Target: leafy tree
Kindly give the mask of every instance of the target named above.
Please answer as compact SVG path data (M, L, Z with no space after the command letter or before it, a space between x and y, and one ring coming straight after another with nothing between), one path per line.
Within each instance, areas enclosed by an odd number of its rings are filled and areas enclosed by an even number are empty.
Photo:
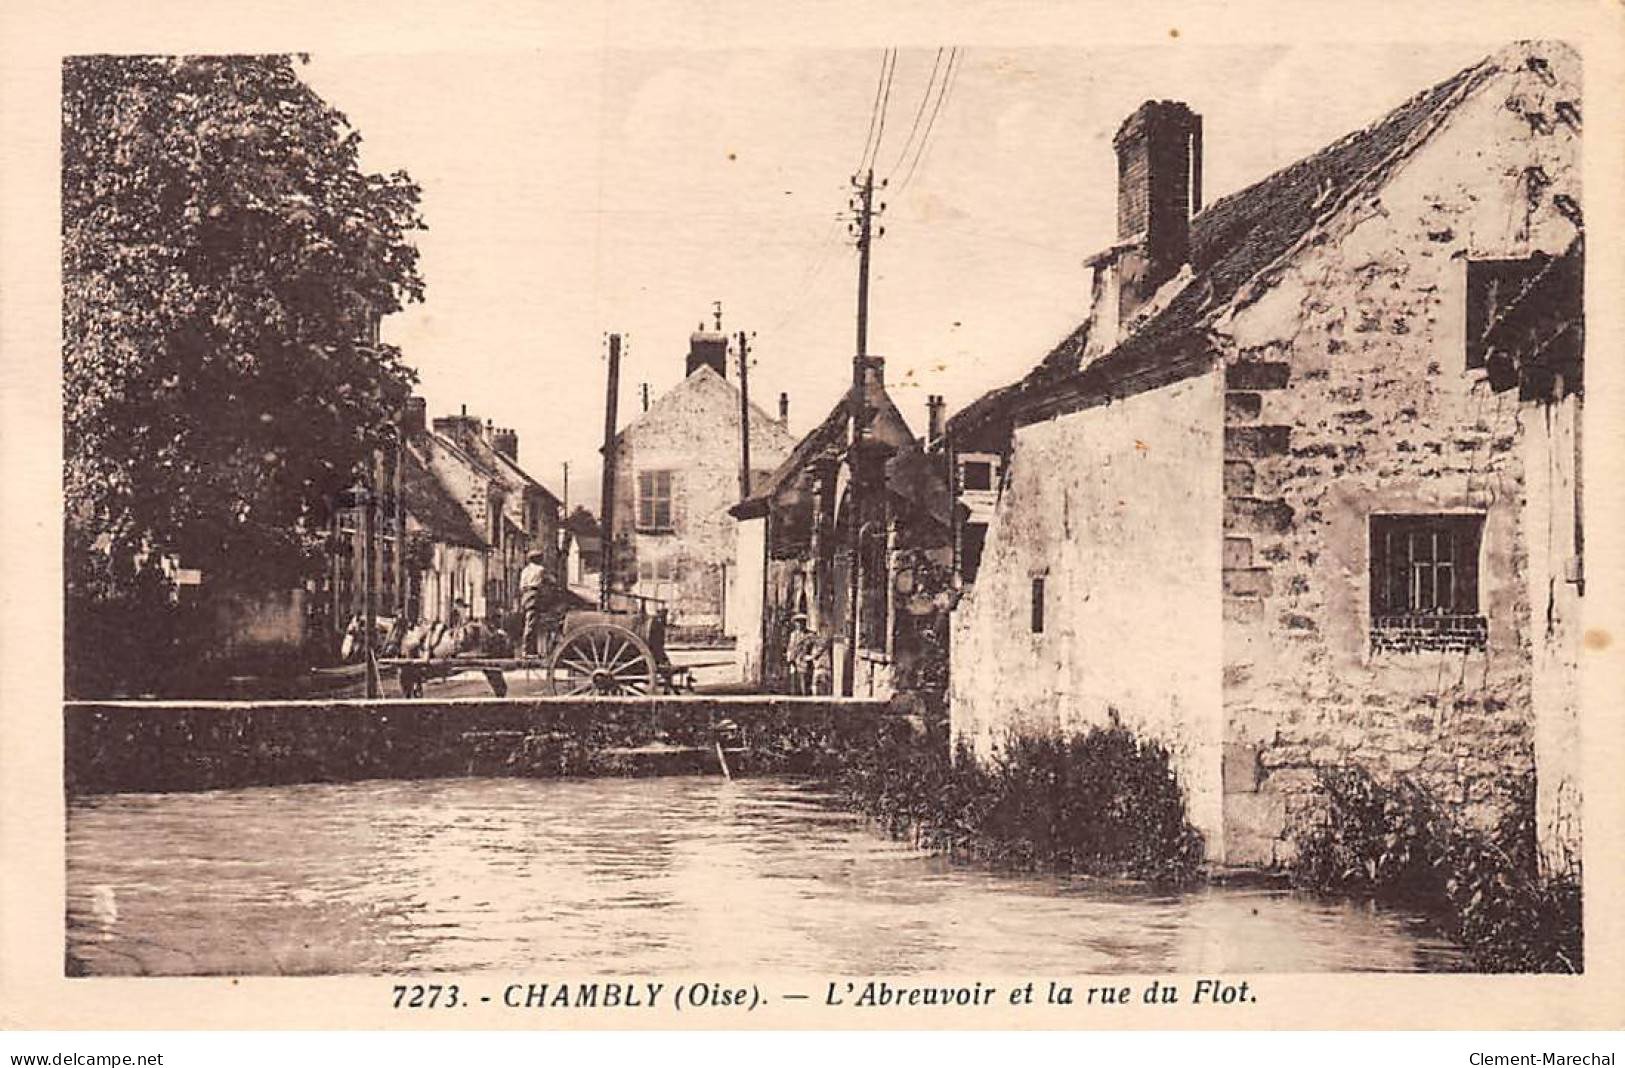
M215 588L285 589L299 582L315 559L328 506L389 432L415 378L394 347L377 342L376 321L424 293L410 232L422 228L418 187L405 173L367 174L358 166L359 133L297 76L298 57L273 55L208 57L69 57L63 67L62 208L65 452L69 593L94 599L133 595L131 558L146 551L174 552Z
M598 521L591 511L581 505L577 505L563 523L564 527L576 536L598 537L601 533Z

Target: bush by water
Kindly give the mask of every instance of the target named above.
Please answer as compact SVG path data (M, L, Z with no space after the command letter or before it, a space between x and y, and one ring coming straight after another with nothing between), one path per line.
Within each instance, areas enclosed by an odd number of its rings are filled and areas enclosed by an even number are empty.
M1297 884L1318 890L1361 893L1433 914L1478 970L1506 972L1580 972L1584 968L1579 862L1570 861L1561 872L1542 875L1538 859L1532 775L1507 785L1511 803L1503 820L1490 832L1465 825L1421 786L1405 778L1383 783L1358 766L1323 770L1318 777L1322 801L1317 818L1299 835L1293 875Z
M1165 884L1187 884L1199 878L1203 851L1202 837L1187 820L1184 796L1163 746L1139 739L1126 728L1114 725L1064 737L1012 736L991 761L978 762L966 747L953 752L943 739L886 738L879 745L844 751L825 773L852 807L864 812L893 837L909 838L930 851L1009 867L1127 876Z

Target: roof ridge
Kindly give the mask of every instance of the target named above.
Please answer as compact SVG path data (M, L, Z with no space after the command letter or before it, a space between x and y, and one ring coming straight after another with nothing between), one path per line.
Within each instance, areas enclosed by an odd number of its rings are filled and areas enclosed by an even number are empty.
M1275 278L1288 262L1310 243L1317 231L1373 185L1385 180L1399 163L1415 154L1441 129L1451 114L1502 69L1491 55L1438 84L1415 94L1377 120L1290 166L1308 162L1347 145L1353 139L1367 135L1391 119L1394 114L1459 79L1461 83L1452 89L1447 98L1436 103L1425 118L1403 138L1400 144L1348 185L1285 250L1239 285L1220 315L1256 300L1256 288Z

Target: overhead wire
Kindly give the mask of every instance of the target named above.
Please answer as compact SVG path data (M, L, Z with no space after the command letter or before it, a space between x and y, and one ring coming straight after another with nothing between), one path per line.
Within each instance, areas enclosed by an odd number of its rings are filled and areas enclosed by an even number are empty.
M878 155L896 62L896 49L886 49L883 53L868 129L856 173L862 174ZM844 216L838 213L832 219L829 227L817 245L796 287L795 295L769 330L776 330L793 319L810 297L812 284L829 261L831 254L842 242L835 239Z
M884 135L884 129L889 110L889 99L894 79L897 59L897 49L889 49L890 63L885 73L883 94L880 102L873 146L870 151L869 158L864 169L870 169L878 159Z
M931 99L933 89L935 88L938 72L941 65L944 49L938 47L927 84L923 91L909 132L894 164L887 176L888 180L897 173L914 142L915 137L919 130L921 120Z
M893 194L900 194L910 183L930 145L930 138L959 68L959 48L951 49L935 102L916 150L907 172Z
M864 145L857 168L857 173L861 173L870 162L872 148L878 147L875 137L877 124L882 124L883 95L889 92L889 68L895 61L895 51L887 48L883 53L869 125Z

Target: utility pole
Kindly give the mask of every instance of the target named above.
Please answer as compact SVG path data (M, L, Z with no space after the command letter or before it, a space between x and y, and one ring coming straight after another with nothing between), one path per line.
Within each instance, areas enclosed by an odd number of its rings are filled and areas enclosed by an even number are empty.
M391 476L391 489L394 547L392 562L392 576L395 594L394 614L404 622L409 606L406 560L406 511L404 495L404 461L406 446L406 434L404 428L397 424L392 455Z
M874 209L874 176L872 167L852 180L858 191L851 203L858 214L853 228L859 253L859 271L857 297L856 349L853 361L853 379L849 402L850 418L848 502L850 559L848 581L847 643L843 661L842 696L852 696L855 691L856 654L859 635L859 602L861 595L862 539L862 437L868 419L865 384L869 356L867 349L869 282Z
M749 337L744 330L737 334L739 356L740 404L740 467L739 476L741 501L750 498L751 492L750 429L748 373L749 361Z
M564 518L568 519L569 513L569 470L570 466L569 461L563 461L562 466L562 495L561 508Z
M600 588L600 610L608 611L612 587L615 557L614 521L616 468L615 436L622 337L618 334L610 334L608 341L608 367L604 441L602 450L601 517L603 554Z
M363 565L364 604L363 617L363 658L367 698L376 698L381 695L375 655L376 603L376 576L375 471L378 458L374 455L369 457L367 474L361 488L363 523L364 556Z

